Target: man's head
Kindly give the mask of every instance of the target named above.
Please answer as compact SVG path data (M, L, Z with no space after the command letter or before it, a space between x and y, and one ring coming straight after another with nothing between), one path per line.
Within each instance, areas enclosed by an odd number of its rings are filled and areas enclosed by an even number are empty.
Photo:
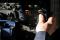
M27 15L31 15L31 11L29 10L25 10L25 14Z

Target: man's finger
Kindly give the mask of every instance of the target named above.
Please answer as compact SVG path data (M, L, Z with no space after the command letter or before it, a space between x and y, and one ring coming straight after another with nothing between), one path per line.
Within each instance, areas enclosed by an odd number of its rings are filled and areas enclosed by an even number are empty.
M44 23L45 22L44 17L42 14L39 14L39 21L40 23Z

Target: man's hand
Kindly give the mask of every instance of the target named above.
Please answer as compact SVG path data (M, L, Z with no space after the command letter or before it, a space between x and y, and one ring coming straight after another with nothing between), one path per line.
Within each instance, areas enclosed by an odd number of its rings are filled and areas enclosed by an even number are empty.
M55 33L56 27L56 21L54 17L49 17L47 21L48 22L45 22L44 17L42 14L39 14L39 19L38 23L36 27L36 32L43 31L47 32L51 35L54 31Z

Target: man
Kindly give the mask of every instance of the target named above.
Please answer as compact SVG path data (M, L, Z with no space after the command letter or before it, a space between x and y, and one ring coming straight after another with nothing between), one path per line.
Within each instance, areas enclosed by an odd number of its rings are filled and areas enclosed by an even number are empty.
M44 14L39 14L39 16L38 20L39 20L37 25L36 28L36 35L34 40L60 40L59 35L60 37L60 30L59 32L60 28L59 30L58 27L56 25L56 18L53 16L49 17L47 21L45 21L45 19L43 15ZM41 13L43 13L42 11Z

